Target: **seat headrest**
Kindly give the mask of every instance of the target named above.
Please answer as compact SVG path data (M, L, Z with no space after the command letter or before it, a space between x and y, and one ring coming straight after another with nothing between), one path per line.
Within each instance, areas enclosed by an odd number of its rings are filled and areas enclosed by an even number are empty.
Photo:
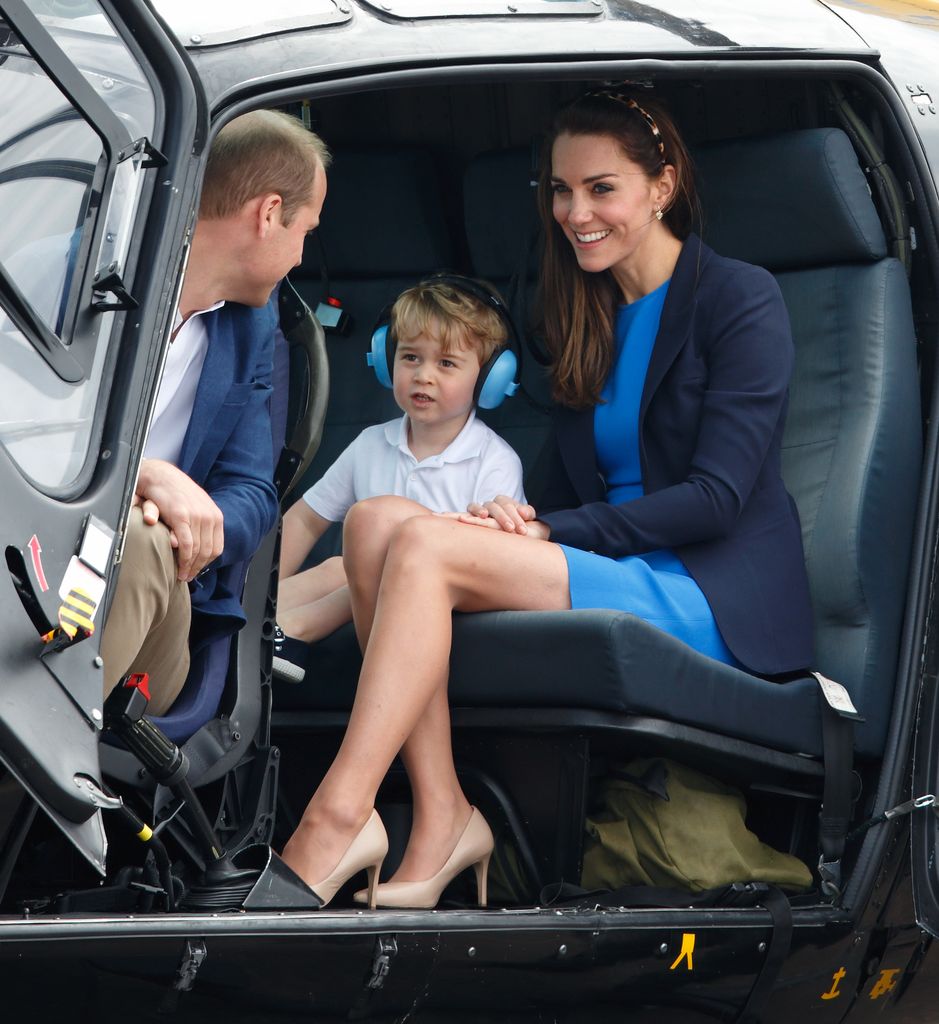
M705 241L722 255L758 264L775 271L849 262L878 260L887 254L886 242L866 181L848 137L838 128L799 130L778 135L708 144L693 153L704 217L702 235Z
M474 274L495 282L516 275L527 248L530 277L537 273L537 256L531 243L538 231L536 189L531 185L533 174L531 147L525 147L480 154L467 165L464 178L464 208L465 228Z
M453 265L453 250L445 218L438 176L429 152L404 147L391 150L379 149L342 151L335 154L328 173L328 188L320 228L329 272L332 277L370 278L391 275L416 276ZM319 255L315 244L310 244L303 260L308 273L318 274Z

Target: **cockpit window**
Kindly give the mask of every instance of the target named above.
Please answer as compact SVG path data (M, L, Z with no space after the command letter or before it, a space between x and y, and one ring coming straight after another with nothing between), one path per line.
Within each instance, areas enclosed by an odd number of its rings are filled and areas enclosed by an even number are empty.
M151 135L155 113L152 93L136 60L95 3L81 2L65 6L34 0L35 34L44 40L48 50L35 52L32 37L3 24L0 44L0 238L0 443L37 486L59 493L78 478L89 452L114 313L102 308L112 296L95 292L96 282L117 268L121 287L126 286L126 261L131 229L140 194L140 161L126 156L132 142ZM107 102L109 125L97 124L94 108L99 96ZM82 79L65 86L55 77L63 69ZM94 92L89 105L75 99L90 86ZM56 16L54 9L69 11L69 17Z

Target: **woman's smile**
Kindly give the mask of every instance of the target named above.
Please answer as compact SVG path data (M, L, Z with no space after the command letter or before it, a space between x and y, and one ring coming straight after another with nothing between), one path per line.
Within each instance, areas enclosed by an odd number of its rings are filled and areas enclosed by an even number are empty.
M576 238L579 243L584 244L597 242L603 240L612 233L611 229L601 230L585 234L574 232Z

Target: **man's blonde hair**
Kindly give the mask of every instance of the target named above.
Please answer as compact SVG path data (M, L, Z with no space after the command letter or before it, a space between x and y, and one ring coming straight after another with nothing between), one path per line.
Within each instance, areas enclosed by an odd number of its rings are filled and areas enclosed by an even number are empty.
M317 173L324 173L330 162L330 155L323 141L296 118L277 110L258 110L239 116L221 128L212 145L207 164L200 205L200 217L214 219L229 216L255 197L271 193L278 193L283 200L282 219L284 224L289 225L299 208L309 202Z
M445 281L431 281L420 283L401 293L391 309L390 328L396 340L405 341L426 333L438 340L444 354L456 347L470 347L475 350L481 366L497 351L505 346L508 340L508 333L504 319L492 308L476 297Z

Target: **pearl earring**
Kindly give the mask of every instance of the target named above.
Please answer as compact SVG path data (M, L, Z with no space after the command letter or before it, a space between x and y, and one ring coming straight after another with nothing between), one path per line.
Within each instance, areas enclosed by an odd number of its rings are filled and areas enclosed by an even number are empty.
M661 221L663 217L663 213L661 208L656 208L655 213L655 218L659 221Z

